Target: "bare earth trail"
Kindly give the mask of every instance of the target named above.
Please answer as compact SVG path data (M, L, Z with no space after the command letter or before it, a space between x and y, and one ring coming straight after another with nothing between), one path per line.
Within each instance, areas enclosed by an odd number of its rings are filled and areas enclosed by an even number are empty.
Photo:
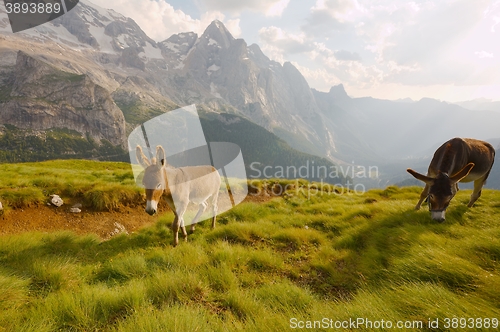
M71 231L80 235L92 233L98 235L101 239L106 240L110 238L117 233L117 223L123 226L128 233L133 233L144 227L150 226L156 222L158 218L166 214L174 218L166 203L162 201L159 206L160 213L154 216L148 215L144 210L145 204L132 207L119 207L116 211L104 212L89 211L82 207L82 213L73 213L69 211L72 204L65 204L60 207L42 205L8 210L5 214L0 216L0 236L30 232L44 232ZM243 202L256 202L261 203L269 200L273 196L265 195L254 196L250 195Z
M93 233L104 239L109 239L114 233L117 228L116 223L122 224L128 233L132 233L143 227L148 226L157 221L158 216L152 217L145 213L143 207L121 207L119 211L105 212L89 212L82 209L82 213L72 213L68 211L70 207L62 206L63 207L44 206L32 207L21 209L12 209L5 215L0 217L0 235L15 234L27 232L43 232L70 231L80 234L86 234Z

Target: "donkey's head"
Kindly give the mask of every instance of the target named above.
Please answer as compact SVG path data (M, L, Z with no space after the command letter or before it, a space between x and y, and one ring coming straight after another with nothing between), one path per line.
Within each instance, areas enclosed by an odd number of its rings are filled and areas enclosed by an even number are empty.
M167 180L165 168L166 162L164 149L160 146L157 146L156 151L156 158L150 159L144 155L141 147L137 145L136 152L136 157L141 166L144 167L144 174L142 182L146 190L146 197L147 203L145 211L149 214L152 215L156 214L158 203L167 185Z
M441 222L445 220L445 212L451 200L455 195L457 191L457 183L468 175L474 166L474 163L469 163L456 173L450 176L446 173L439 171L436 177L432 177L421 174L411 169L407 169L408 172L417 179L423 181L429 188L428 197L429 211L430 209L432 219Z

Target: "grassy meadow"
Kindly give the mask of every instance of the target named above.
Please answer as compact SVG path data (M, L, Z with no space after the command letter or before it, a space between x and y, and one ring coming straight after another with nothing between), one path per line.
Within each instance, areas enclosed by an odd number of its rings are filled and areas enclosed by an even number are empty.
M46 203L48 195L57 194L66 200L76 200L86 207L95 211L108 211L116 209L124 205L131 205L142 204L143 189L136 185L131 169L130 164L114 162L99 162L83 160L55 160L50 161L14 164L0 164L0 197L8 213L9 208L16 208L31 207Z
M448 209L446 222L440 224L431 220L426 206L420 211L413 210L422 188L388 188L360 194L319 191L309 197L305 190L292 189L285 194L262 203L246 202L219 216L216 228L211 230L209 221L201 223L194 234L175 248L171 246L172 235L169 226L173 218L172 213L164 213L157 224L130 235L118 235L105 242L93 235L78 236L69 232L46 234L34 233L0 236L0 331L271 331L314 330L355 329L349 322L363 320L359 330L369 330L390 322L395 330L399 322L409 330L450 330L464 326L480 330L492 330L500 315L500 191L485 190L473 209L465 207L471 191L460 190ZM3 203L11 208L44 204L47 196L57 190L64 197L84 198L86 205L97 210L119 209L120 204L130 204L143 193L135 185L128 164L75 161L54 161L34 164L1 165L0 196Z

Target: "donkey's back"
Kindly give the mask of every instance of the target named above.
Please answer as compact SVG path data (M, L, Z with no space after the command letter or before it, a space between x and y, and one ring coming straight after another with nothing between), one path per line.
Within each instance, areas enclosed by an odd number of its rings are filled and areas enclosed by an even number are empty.
M188 201L198 204L206 201L210 197L218 194L221 183L221 179L217 170L212 166L186 166L188 167L174 168L167 168L167 175L171 194L180 198L188 199Z

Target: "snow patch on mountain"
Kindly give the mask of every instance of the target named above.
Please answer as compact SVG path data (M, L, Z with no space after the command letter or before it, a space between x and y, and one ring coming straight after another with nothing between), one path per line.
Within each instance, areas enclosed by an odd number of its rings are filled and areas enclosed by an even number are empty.
M222 96L218 93L217 88L217 86L213 83L215 82L211 82L210 85L211 94L217 98L222 98Z
M155 47L148 42L147 42L145 47L144 48L143 46L144 52L139 53L139 56L151 59L164 59L159 48Z
M96 40L99 45L100 51L106 53L116 53L116 52L113 48L112 43L113 45L113 38L105 34L105 29L104 27L100 27L93 25L89 25L89 30L92 35Z
M220 70L221 67L214 64L212 65L207 69L207 73L209 76L214 72Z
M211 38L209 38L208 46L216 45L216 46L220 47L217 41Z

